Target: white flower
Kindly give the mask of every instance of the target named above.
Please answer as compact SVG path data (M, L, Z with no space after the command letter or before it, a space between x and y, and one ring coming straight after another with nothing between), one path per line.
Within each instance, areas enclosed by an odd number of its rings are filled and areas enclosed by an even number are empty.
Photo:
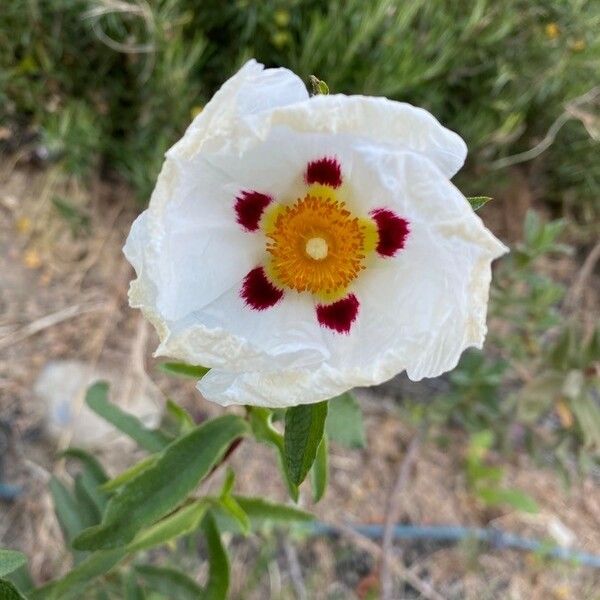
M124 250L138 276L129 289L131 306L140 308L157 329L161 342L156 354L212 368L197 385L203 396L220 404L247 404L277 407L316 402L358 386L377 385L405 369L412 380L435 376L455 367L464 348L483 345L492 260L507 250L484 226L463 195L448 181L463 164L467 148L459 136L443 127L427 111L383 98L337 95L309 97L303 82L287 69L267 69L251 60L219 90L179 141L168 152L148 209L134 223Z

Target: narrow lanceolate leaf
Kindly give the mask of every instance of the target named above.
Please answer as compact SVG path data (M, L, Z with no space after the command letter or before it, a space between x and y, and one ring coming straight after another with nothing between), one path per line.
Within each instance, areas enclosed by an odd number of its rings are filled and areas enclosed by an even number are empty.
M89 527L97 524L100 522L102 515L92 496L91 492L87 486L82 474L77 474L74 483L74 492L78 505L79 510L82 517L82 521L85 527Z
M314 503L318 502L324 495L327 487L328 477L328 441L327 434L324 434L321 442L317 450L317 453L315 461L311 469L311 481Z
M209 513L204 522L204 530L208 547L209 559L209 573L207 585L201 597L205 600L226 600L229 586L229 561L218 530L211 514Z
M250 530L250 522L248 517L231 494L235 481L235 475L232 469L228 468L218 501L219 508L223 511L237 523L244 534L248 534Z
M285 466L292 482L299 486L305 478L315 459L318 447L322 440L328 407L326 401L315 404L303 405L289 408L286 412L285 421L284 446L285 452Z
M146 597L143 588L139 584L135 572L131 571L128 575L125 580L124 585L124 600L145 600Z
M493 198L486 196L477 196L473 197L467 197L467 199L474 211L477 211L490 201Z
M230 495L220 497L219 502L220 508L237 523L242 533L246 535L250 532L250 521L247 515L234 498L234 497Z
M94 456L79 448L70 448L62 453L63 457L70 458L78 461L84 469L80 475L79 490L76 483L75 493L79 500L87 504L88 498L92 501L100 515L102 514L108 501L108 495L100 488L108 479L104 469ZM86 498L81 498L83 491Z
M0 549L0 577L9 574L27 562L27 557L22 553L17 551L6 549Z
M121 549L97 552L91 555L70 571L62 578L48 583L28 593L29 600L68 600L72 598L79 599L83 597L81 593L83 589L92 583L94 579L106 573L116 565L125 555L125 551Z
M347 392L330 400L329 403L326 425L326 430L330 439L335 442L351 448L362 448L366 445L363 421L361 408L356 399L351 393Z
M179 362L165 362L158 365L158 368L162 371L169 374L197 379L200 379L209 372L209 368L197 365L191 365Z
M142 471L139 475L124 485L110 501L101 524L85 531L76 539L74 546L82 550L93 550L114 548L128 544L140 529L151 524L171 512L184 501L189 494L220 460L233 440L248 433L248 425L240 416L228 415L207 422L171 444L161 455L155 464Z
M235 473L231 467L228 467L223 485L221 491L220 496L222 497L229 496L234 488L235 480Z
M209 503L204 500L198 500L180 509L149 528L142 531L127 547L127 551L131 553L149 549L156 546L162 545L184 535L187 535L195 531L200 525L209 507Z
M90 472L97 481L101 484L108 480L108 478L102 466L95 457L84 450L79 448L72 447L62 452L60 456L78 460L86 470Z
M122 410L117 406L108 400L108 384L105 382L98 382L89 388L86 395L86 403L91 409L106 420L131 438L141 447L150 452L158 452L165 448L171 440L160 432L148 429L134 416Z
M280 468L287 486L290 497L296 502L298 501L299 493L297 485L291 481L289 474L285 466L284 437L273 427L272 422L273 413L269 409L258 407L248 407L249 419L253 434L258 441L271 445L276 449Z
M0 578L0 600L26 600L26 599L11 582Z
M160 455L156 454L147 457L108 481L101 486L101 490L105 492L113 492L127 483L136 477L156 463Z
M177 434L186 433L195 427L196 424L190 414L181 406L169 399L168 398L166 405L166 413L169 419L177 428Z
M160 567L148 565L141 565L134 567L136 572L149 589L163 595L170 600L195 600L204 599L203 590L195 581L185 574L172 568Z
M314 516L307 512L287 505L269 502L259 497L234 496L235 500L248 516L253 526L266 522L283 523L292 523L305 522L314 520Z
M53 499L54 507L58 520L67 541L72 541L86 525L85 518L81 511L77 501L64 484L56 478L52 477L49 483L50 491Z

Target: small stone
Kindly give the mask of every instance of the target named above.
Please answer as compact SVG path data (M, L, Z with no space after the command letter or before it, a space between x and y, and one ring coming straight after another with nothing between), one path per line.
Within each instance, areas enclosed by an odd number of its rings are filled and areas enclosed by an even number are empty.
M83 362L72 360L59 360L47 363L40 374L34 386L34 392L44 404L46 411L46 429L51 438L57 441L69 440L70 445L86 448L98 448L105 445L108 440L118 436L125 438L114 427L87 407L85 400L86 391L92 384L102 380L110 383L110 400L117 404L122 380L117 373L95 368ZM159 403L142 390L134 389L131 395L131 402L126 406L120 405L123 410L137 416L147 427L155 427L160 419Z

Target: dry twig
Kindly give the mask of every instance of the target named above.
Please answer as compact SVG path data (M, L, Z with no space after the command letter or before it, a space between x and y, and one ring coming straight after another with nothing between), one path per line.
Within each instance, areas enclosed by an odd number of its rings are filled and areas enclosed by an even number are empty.
M21 341L55 325L83 314L103 311L106 307L101 303L94 303L85 305L78 304L73 305L35 320L18 330L5 337L0 339L0 350Z
M579 302L587 281L591 276L597 263L600 259L600 242L597 242L586 258L579 271L578 274L568 292L565 301L565 307L571 310L575 308Z
M302 575L301 569L296 550L289 540L284 540L283 545L290 571L290 575L297 599L300 600L307 600L308 596Z
M559 132L567 122L574 119L580 121L584 126L592 139L597 139L597 126L593 123L598 121L591 115L581 110L582 105L595 101L600 94L600 86L595 86L591 90L567 103L564 110L551 125L545 136L539 143L529 150L513 155L501 158L491 163L490 166L493 169L500 169L532 160L540 155L548 149L554 142Z
M390 558L393 548L393 527L400 517L402 493L405 488L420 445L420 437L418 434L413 437L401 462L397 478L389 497L385 526L382 544L381 567L380 575L381 595L382 600L392 600L392 579L390 569Z

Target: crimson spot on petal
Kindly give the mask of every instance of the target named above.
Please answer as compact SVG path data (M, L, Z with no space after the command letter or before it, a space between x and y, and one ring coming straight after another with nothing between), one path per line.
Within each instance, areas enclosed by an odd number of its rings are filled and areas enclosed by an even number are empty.
M242 191L236 198L235 209L237 216L237 222L241 225L248 231L255 231L258 229L260 220L265 208L272 202L272 198L268 195L255 191Z
M257 267L248 273L244 279L241 291L241 296L249 307L260 311L274 306L284 295L283 291L275 287L268 279L262 267Z
M321 325L337 332L345 334L349 333L352 324L355 320L358 314L360 303L354 294L351 294L346 297L334 303L325 305L320 304L316 306L316 311L318 320Z
M378 231L378 242L376 250L381 256L388 257L394 256L400 249L404 248L405 242L410 230L409 222L405 219L397 216L393 211L385 208L373 210L370 214L373 219L376 223Z
M305 180L307 184L317 183L335 188L339 187L342 183L341 168L340 164L335 157L325 157L308 163L305 175Z

